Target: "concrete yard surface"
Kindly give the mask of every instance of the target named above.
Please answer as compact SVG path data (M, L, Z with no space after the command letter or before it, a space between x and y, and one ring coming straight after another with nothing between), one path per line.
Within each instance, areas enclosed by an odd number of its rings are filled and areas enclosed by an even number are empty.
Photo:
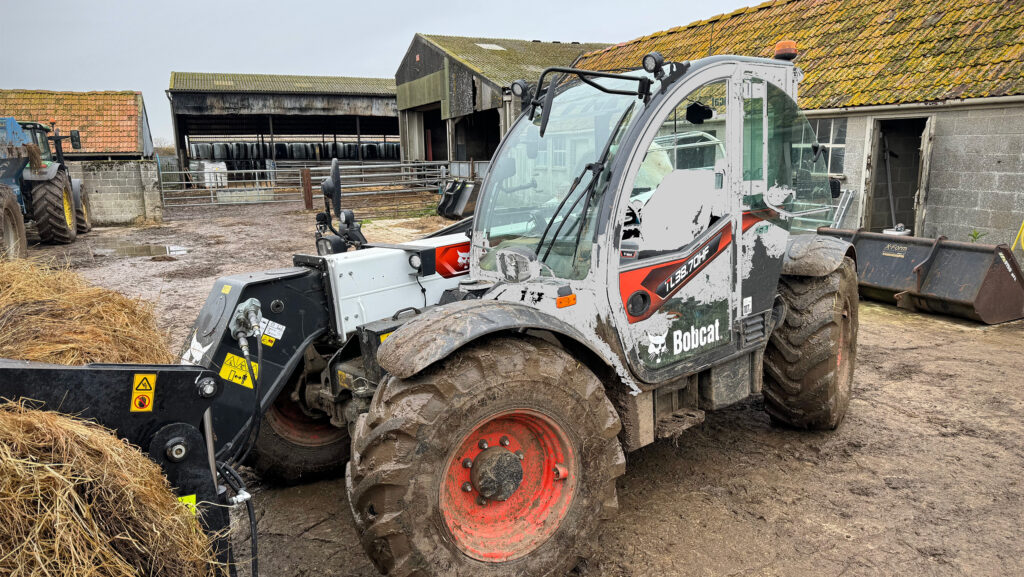
M1024 574L1024 418L1024 321L990 327L948 318L910 313L885 305L862 302L854 393L845 422L834 432L810 433L771 427L758 398L707 416L705 423L685 433L676 443L660 442L629 455L627 473L618 482L620 512L596 536L598 554L573 570L585 577L772 575L796 577L872 575L987 576ZM167 215L171 219L159 226L96 229L70 247L31 248L29 255L70 259L70 266L97 284L153 301L170 343L179 348L217 276L289 266L294 252L313 252L313 214L283 206L227 207ZM378 574L360 549L341 478L294 487L256 486L261 572L269 576L372 576ZM448 222L432 217L367 223L365 233L372 242L397 242L413 239ZM117 246L173 246L176 254L119 256ZM235 553L247 574L248 543L241 541ZM237 523L237 536L247 535L248 523Z

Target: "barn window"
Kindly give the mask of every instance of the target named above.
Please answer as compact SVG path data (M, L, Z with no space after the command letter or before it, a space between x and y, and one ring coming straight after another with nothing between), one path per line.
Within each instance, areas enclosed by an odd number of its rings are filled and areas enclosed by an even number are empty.
M816 134L818 142L826 147L824 153L827 162L828 170L830 176L840 177L844 175L847 128L847 118L813 118L808 120Z

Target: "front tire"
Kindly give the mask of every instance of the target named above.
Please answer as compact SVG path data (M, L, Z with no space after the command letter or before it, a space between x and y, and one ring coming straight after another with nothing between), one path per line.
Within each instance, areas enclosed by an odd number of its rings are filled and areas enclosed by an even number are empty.
M837 270L824 277L781 276L778 290L789 309L783 323L772 332L764 354L764 393L765 408L774 422L795 428L824 430L835 429L843 421L850 399L855 366L858 326L858 280L854 261L847 256Z
M470 345L409 380L390 378L377 390L369 411L356 422L348 480L348 494L364 549L379 570L388 575L561 576L589 551L599 522L617 510L615 479L625 472L625 460L617 435L622 426L596 375L564 351L540 339L502 337Z
M70 179L65 171L60 170L55 177L48 181L37 184L31 189L32 209L32 215L36 223L40 240L45 243L68 244L73 243L77 235L74 202Z
M291 397L286 387L263 416L250 461L253 467L261 478L276 484L291 485L341 474L349 457L350 441L347 429L334 427L327 416L313 417L305 413Z
M27 255L27 242L24 218L19 204L12 190L8 186L0 185L0 260L23 258Z

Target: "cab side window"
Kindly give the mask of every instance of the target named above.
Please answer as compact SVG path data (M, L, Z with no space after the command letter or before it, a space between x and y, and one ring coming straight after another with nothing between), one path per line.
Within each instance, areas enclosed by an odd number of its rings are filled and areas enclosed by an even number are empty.
M623 252L634 258L648 258L683 249L726 213L728 207L724 189L724 172L726 153L726 136L727 82L723 79L706 84L687 95L668 116L647 151L634 182L623 230Z

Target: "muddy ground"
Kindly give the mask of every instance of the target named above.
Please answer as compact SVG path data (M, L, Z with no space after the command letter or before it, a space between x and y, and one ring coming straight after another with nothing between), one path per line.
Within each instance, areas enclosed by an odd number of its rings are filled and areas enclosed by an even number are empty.
M851 575L1024 575L1024 376L1024 321L991 328L941 317L911 314L888 306L862 302L858 360L854 394L846 421L833 433L805 433L771 428L758 399L708 416L706 422L674 443L658 443L630 455L627 474L619 480L620 515L598 534L599 554L576 569L583 576L731 575L828 576ZM153 301L170 342L178 348L217 276L289 265L292 253L312 250L313 215L282 206L175 213L161 226L98 229L69 248L34 248L31 255L70 259L71 266L96 283ZM259 519L261 573L266 576L376 576L360 549L350 519L342 479L289 488L259 487L255 493ZM438 218L409 221L376 221L364 227L371 241L394 242L413 238L444 223ZM171 258L100 256L106 246L123 241L132 244L177 245L189 251Z

